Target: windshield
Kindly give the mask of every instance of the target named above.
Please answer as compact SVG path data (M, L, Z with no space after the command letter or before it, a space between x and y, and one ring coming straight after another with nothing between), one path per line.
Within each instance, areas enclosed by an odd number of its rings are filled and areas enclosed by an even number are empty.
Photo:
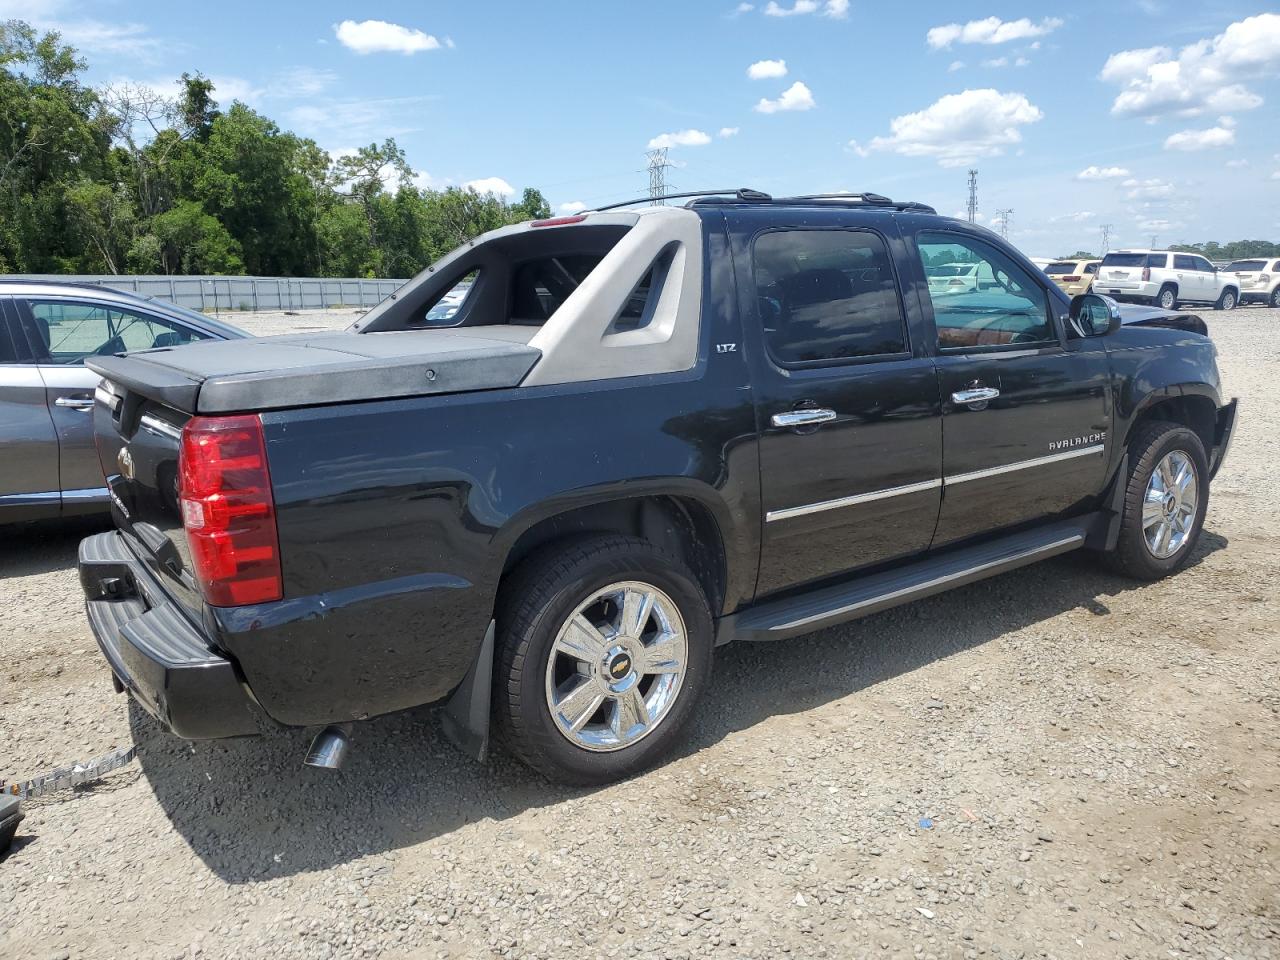
M1230 263L1224 269L1229 272L1260 272L1266 268L1266 260L1238 260Z

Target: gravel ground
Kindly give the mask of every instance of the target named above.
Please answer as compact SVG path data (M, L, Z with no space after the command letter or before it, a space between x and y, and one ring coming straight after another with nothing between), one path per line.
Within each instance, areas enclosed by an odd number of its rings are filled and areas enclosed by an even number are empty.
M1280 310L1208 314L1230 390L1244 397L1238 438L1220 478L1194 565L1166 582L1140 586L1100 572L1086 556L1071 555L791 643L731 646L717 654L716 680L685 751L662 767L630 782L592 791L553 788L501 753L482 767L463 759L441 736L429 709L376 720L359 728L350 767L336 775L301 768L306 735L195 745L171 739L115 694L83 619L74 564L76 541L93 526L7 531L0 547L0 744L0 778L30 773L136 741L142 759L95 786L30 802L15 849L0 866L0 957L640 957L1273 958L1280 955L1278 752L1280 487L1271 452L1280 424ZM334 318L291 317L257 323L346 325Z

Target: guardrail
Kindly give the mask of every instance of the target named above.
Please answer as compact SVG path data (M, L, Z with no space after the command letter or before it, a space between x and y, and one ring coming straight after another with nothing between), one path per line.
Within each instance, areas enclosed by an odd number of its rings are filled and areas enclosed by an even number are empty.
M11 278L58 282L73 282L94 284L168 300L177 304L199 310L227 311L232 310L256 311L323 308L338 306L374 306L407 281L402 279L306 278L231 276L102 275L49 275L15 274Z

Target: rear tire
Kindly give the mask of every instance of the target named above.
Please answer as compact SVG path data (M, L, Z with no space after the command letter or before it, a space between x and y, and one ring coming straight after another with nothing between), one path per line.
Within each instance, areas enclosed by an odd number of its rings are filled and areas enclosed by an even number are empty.
M1198 434L1177 423L1154 421L1141 426L1129 446L1130 466L1126 484L1120 532L1116 548L1105 556L1107 564L1116 572L1138 580L1153 581L1172 574L1185 565L1200 536L1209 498L1207 457Z
M1277 286L1271 293L1267 301L1270 307L1275 308L1280 308L1280 286Z
M1155 300L1155 305L1163 309L1170 310L1176 309L1177 305L1177 286L1170 284L1166 284L1159 292Z
M646 541L627 536L603 535L559 543L527 559L504 585L499 610L494 702L498 731L515 756L552 780L575 785L601 785L634 775L664 757L682 738L711 674L714 630L705 593L686 566Z
M1235 290L1231 288L1225 288L1215 304L1215 309L1225 311L1233 310L1237 303L1237 294Z

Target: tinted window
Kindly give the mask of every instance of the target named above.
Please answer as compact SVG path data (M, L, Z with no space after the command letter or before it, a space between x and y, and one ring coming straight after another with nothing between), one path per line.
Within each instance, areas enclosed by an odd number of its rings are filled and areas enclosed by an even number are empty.
M461 321L460 313L478 279L479 270L472 270L461 278L444 294L426 309L422 322L429 326L452 326Z
M1085 265L1083 272L1086 275L1092 275L1096 273L1099 265L1095 262L1092 262Z
M1258 272L1266 269L1266 260L1238 260L1230 263L1224 270L1231 272Z
M753 260L757 300L769 353L781 363L800 363L906 353L905 324L886 246L876 234L859 231L826 230L796 230L765 233L754 243Z
M1193 269L1194 269L1206 272L1215 272L1215 267L1208 260L1202 257L1193 257L1192 260L1194 265Z
M113 305L50 301L32 301L30 307L35 319L35 332L38 342L32 344L41 363L72 364L82 362L86 357L162 347L175 346L209 338L206 335L152 315L121 309Z
M1168 267L1168 254L1148 254L1146 258L1146 266L1153 268L1163 269Z
M1128 267L1137 267L1149 265L1147 255L1135 253L1107 253L1101 262L1105 266Z
M977 266L975 283L954 290L935 284L931 277L928 287L937 329L939 346L944 349L966 348L1047 342L1055 339L1049 320L1047 294L1031 275L998 248L976 239L942 234L921 233L918 239L919 250L927 275L931 264L969 262Z
M1186 255L1174 255L1174 269L1194 271L1199 269L1193 257Z
M19 358L15 341L11 332L9 323L5 315L6 309L5 305L0 301L0 364L10 364L18 362Z
M1076 272L1076 262L1056 262L1048 265L1044 268L1044 272L1048 275L1068 275Z

